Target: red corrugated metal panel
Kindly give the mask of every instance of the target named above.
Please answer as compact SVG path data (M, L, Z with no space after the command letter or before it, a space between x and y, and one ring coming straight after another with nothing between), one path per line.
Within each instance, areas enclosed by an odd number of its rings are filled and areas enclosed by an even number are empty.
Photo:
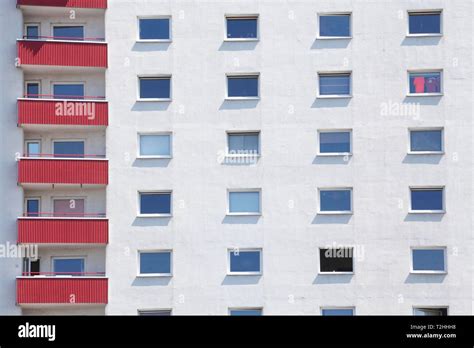
M17 278L17 304L42 304L46 303L51 304L107 304L108 300L108 278L33 278Z
M108 126L108 102L72 101L63 101L43 100L35 99L18 100L18 124L39 124L62 125L79 125ZM71 113L74 115L69 115Z
M18 166L18 183L37 183L60 184L89 184L108 185L108 160L93 160L39 159L32 159L24 158L19 161Z
M18 243L58 244L108 244L108 219L55 219L33 218L23 218L18 220Z
M17 5L43 6L68 7L84 8L88 8L107 9L107 0L17 0Z
M102 67L107 68L107 44L103 43L70 42L50 41L28 41L20 40L18 43L18 56L20 65L35 65L58 66Z

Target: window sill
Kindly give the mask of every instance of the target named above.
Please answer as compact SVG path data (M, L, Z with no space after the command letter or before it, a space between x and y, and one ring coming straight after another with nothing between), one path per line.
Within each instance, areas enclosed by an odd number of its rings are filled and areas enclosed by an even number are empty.
M443 93L409 93L405 96L410 97L438 97L443 96Z
M260 216L263 214L259 213L244 213L246 212L240 213L229 213L229 212L225 215L230 216Z
M437 37L441 37L444 35L440 33L427 33L425 34L407 34L406 37L409 38L422 38Z
M355 273L353 272L320 272L317 274L324 275L352 275Z
M256 42L260 41L259 38L226 38L225 37L224 42Z
M446 274L449 272L445 271L410 271L410 274L419 275L441 275Z
M318 211L317 215L353 215L353 212L351 211Z
M408 151L407 154L410 155L443 155L446 153L443 151Z
M321 36L317 36L316 39L319 40L351 40L352 38L352 36Z
M318 94L317 99L348 99L352 98L352 95L319 95Z
M140 99L141 98L137 99L137 102L170 102L173 100L170 98L148 98Z
M172 217L172 214L138 214L137 217L140 218L167 218Z
M141 160L152 159L172 159L172 156L137 156L136 158Z
M138 273L137 278L168 278L172 277L172 274L139 274Z
M346 153L317 153L317 156L320 157L341 157L352 156L352 153L348 152Z
M226 97L225 100L228 101L251 101L260 100L260 97Z
M250 155L249 153L248 155L244 154L227 154L226 153L225 158L246 158L250 159L259 158L262 156L260 154Z
M261 276L262 274L262 272L227 272L227 275L230 276Z
M447 212L444 210L411 210L410 209L409 214L444 214Z
M170 43L173 41L170 39L159 39L141 40L140 39L135 41L138 43Z

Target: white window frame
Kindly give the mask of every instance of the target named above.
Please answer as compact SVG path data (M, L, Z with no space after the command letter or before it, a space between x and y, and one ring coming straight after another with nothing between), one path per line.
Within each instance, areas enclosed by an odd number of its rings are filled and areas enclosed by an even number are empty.
M354 306L321 306L320 309L320 315L323 316L323 310L352 310L352 316L355 316L356 314L356 307Z
M36 200L39 202L38 205L38 212L41 213L42 211L42 201L41 196L28 196L24 197L24 217L30 218L39 217L40 217L40 213L38 216L30 216L26 215L29 213L27 212L28 202L30 200Z
M24 83L24 91L23 96L24 94L25 98L29 98L27 96L28 89L27 88L28 84L38 84L39 88L39 94L38 98L41 98L42 91L42 87L41 80L26 80Z
M416 305L412 306L412 313L413 317L415 314L415 310L426 309L446 309L446 316L449 316L449 306L441 305L438 306L434 305Z
M420 38L427 37L442 37L443 35L444 29L443 10L441 9L429 9L427 10L421 9L417 10L407 10L407 16L406 27L407 25L406 33L406 37ZM416 34L411 34L410 31L409 19L411 14L440 14L440 33L436 33Z
M353 140L352 129L318 129L317 134L317 156L324 157L331 157L342 156L340 157L348 156L352 156L352 147ZM350 147L349 152L320 152L320 144L321 146L320 140L321 142L320 135L322 133L337 133L340 132L347 132L349 133Z
M340 245L342 246L332 247L318 247L318 251L317 255L318 259L318 274L325 275L350 275L355 274L355 259L354 250L355 250L354 246L346 246ZM352 272L330 272L322 271L321 268L321 259L320 257L321 249L352 249Z
M353 72L351 71L318 71L317 74L317 98L320 99L343 99L352 98L353 90ZM349 75L349 90L350 88L349 94L344 94L338 95L340 94L328 95L321 95L320 90L320 79L321 75L329 76L332 75L336 76L337 75Z
M87 38L87 23L83 22L79 22L81 23L51 23L50 31L51 33L51 39L47 39L50 40L58 41L75 42L79 41L82 42L86 41L88 40L84 40ZM54 28L57 27L68 27L71 26L83 27L84 38L83 40L78 40L58 39L54 39Z
M226 215L229 216L261 216L262 214L262 192L261 188L251 188L247 189L243 188L236 188L232 189L227 189L227 210ZM240 192L244 193L249 192L258 192L259 194L259 212L231 212L230 209L230 194L235 192Z
M444 128L442 127L421 127L419 128L415 127L411 127L409 128L408 129L408 147L407 154L412 155L442 155L445 153L444 148ZM414 132L421 131L440 131L441 133L441 151L415 151L411 150L411 132L414 131Z
M264 307L229 307L228 310L228 315L231 316L231 312L234 311L254 311L260 311L262 316L264 315L263 308Z
M172 217L173 215L173 191L171 190L139 190L138 193L137 198L138 200L137 205L138 209L137 213L137 217L144 218L153 218L168 217ZM169 194L170 196L170 213L168 214L160 214L162 213L154 214L142 214L141 211L141 194Z
M231 157L233 158L238 157L242 157L246 158L248 157L253 158L257 158L261 156L261 132L257 130L240 131L236 130L231 130L233 131L226 131L226 157ZM232 154L230 153L229 144L230 136L233 135L257 135L258 137L258 147L257 149L258 153L256 154Z
M231 248L227 249L227 275L232 276L258 276L263 274L263 249L261 248ZM231 253L249 252L253 252L258 250L259 254L259 266L260 271L256 272L251 271L239 272L232 272L231 269Z
M28 144L31 143L38 143L39 145L40 155L42 152L42 140L40 139L26 139L24 142L24 154L27 158L28 156ZM36 156L32 157L35 158ZM38 158L40 158L39 156Z
M140 102L171 102L173 97L173 82L172 75L170 74L155 74L151 75L138 75L137 78L137 101ZM170 81L170 97L168 98L141 98L140 95L140 80L142 79L169 79Z
M70 100L83 102L86 100L87 92L87 85L85 81L52 81L51 84L50 98L54 100ZM55 85L81 85L83 86L84 94L83 99L69 98L54 98L55 94L54 93L54 89Z
M447 256L447 247L445 246L411 246L410 249L410 273L413 274L446 274L448 273ZM416 250L443 250L444 252L444 270L440 271L434 270L414 270L413 265L413 251Z
M353 187L343 187L339 186L337 187L318 187L317 190L318 207L317 214L320 215L352 215L354 210L353 201ZM346 191L349 190L350 192L350 198L351 210L345 211L322 211L321 208L321 191Z
M55 156L54 151L54 146L56 142L83 142L84 144L84 157L59 157L62 159L87 159L86 154L87 156L87 152L88 152L86 147L87 145L87 139L81 138L79 139L67 138L65 139L52 139L51 142L51 155Z
M257 72L249 73L251 72L247 73L226 73L225 78L225 87L226 93L225 100L234 101L259 100L260 100L261 90L260 92L261 77L260 73L255 73ZM258 94L255 98L254 96L250 97L235 97L229 96L229 88L228 90L229 82L229 78L243 78L245 77L249 77L257 78L257 94Z
M173 138L173 133L171 132L166 131L160 132L148 132L144 131L146 132L138 132L137 135L137 158L140 159L170 159L172 158ZM141 136L144 135L168 136L169 140L170 154L168 155L141 155Z
M87 270L87 257L86 255L80 256L82 255L63 256L65 255L60 256L56 256L52 255L50 259L50 265L51 273L52 273L54 277L64 277L68 278L75 277L74 275L56 275L54 269L54 260L74 259L81 259L83 260L84 268L84 272L82 273L88 273Z
M434 185L436 186L409 186L409 213L412 214L442 214L446 213L446 187L444 186L438 186ZM442 190L442 200L443 209L441 210L413 210L412 207L412 203L411 194L412 190Z
M159 278L168 278L173 276L173 250L171 249L150 249L152 250L144 249L139 249L141 250L137 250L137 277L142 278L152 278L150 277ZM143 254L148 253L169 253L170 255L170 273L143 273L145 274L140 273L141 264L140 261L140 256L143 252Z
M172 41L172 33L173 35L172 26L172 16L170 15L152 15L148 16L137 16L137 29L136 42L141 43L171 43ZM169 21L169 38L167 39L141 39L140 36L140 20L142 19L168 19Z
M407 71L407 97L424 97L443 96L444 94L444 76L443 69L411 69ZM410 90L410 75L412 74L416 74L419 73L440 73L440 92L438 93L411 93Z
M224 26L225 30L224 35L224 41L227 42L258 42L260 39L260 19L258 14L226 14L224 17ZM228 31L227 20L230 19L256 19L257 23L257 33L256 38L228 38L227 35Z
M28 39L27 36L27 27L31 26L35 26L38 27L38 34L39 38L36 40L41 40L41 23L39 22L26 22L28 23L24 23L24 36L23 34L24 39L31 40L35 40L33 39Z
M143 313L147 312L151 313L162 312L169 312L170 317L172 314L173 316L173 310L170 308L159 308L155 309L137 309L137 314L138 316L142 315L139 313Z
M353 16L352 12L348 11L344 12L345 11L341 12L323 12L317 13L317 33L316 38L319 40L348 40L352 39L353 35ZM323 16L340 16L343 15L348 15L350 20L349 27L350 32L349 36L321 36L320 33L320 17Z

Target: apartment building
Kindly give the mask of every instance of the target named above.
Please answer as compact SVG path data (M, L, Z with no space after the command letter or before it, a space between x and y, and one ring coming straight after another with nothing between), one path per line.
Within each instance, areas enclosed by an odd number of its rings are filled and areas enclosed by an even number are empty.
M2 156L0 168L2 244L33 254L1 257L0 313L4 314L195 315L472 315L472 186L473 1L464 0L320 1L246 0L220 2L213 0L8 0L0 5L0 26L5 37L0 44L0 87Z

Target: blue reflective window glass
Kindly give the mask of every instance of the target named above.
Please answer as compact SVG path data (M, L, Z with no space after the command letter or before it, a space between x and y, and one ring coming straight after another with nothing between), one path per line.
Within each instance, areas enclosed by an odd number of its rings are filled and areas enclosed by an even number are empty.
M26 88L26 97L29 98L39 98L40 91L40 87L39 83L27 83Z
M443 210L443 189L411 189L411 209L415 211L418 210L430 210L439 211Z
M320 132L319 136L320 144L320 153L348 153L351 151L350 140L350 132Z
M171 156L170 135L140 135L140 156Z
M260 192L229 192L229 213L260 213Z
M447 308L414 308L413 314L416 316L447 316Z
M26 39L38 39L39 37L39 27L36 25L28 25L26 28Z
M66 157L83 158L85 153L84 152L84 141L55 141L53 146L54 150L54 157Z
M350 74L319 74L319 95L350 95Z
M55 39L74 40L83 40L84 38L84 27L82 26L55 26L53 29L53 35Z
M40 203L39 199L27 199L26 204L27 216L39 216Z
M262 310L260 309L234 309L230 310L230 315L233 316L261 316L262 314Z
M418 151L442 151L442 130L425 130L415 131L411 130L410 133L410 143L411 145L410 150L415 152Z
M228 77L228 97L258 97L258 76L240 76L238 77Z
M409 34L441 34L441 13L409 13Z
M171 274L171 252L141 252L140 255L140 274Z
M320 190L320 209L322 212L341 211L351 211L351 190Z
M351 15L319 15L320 37L351 37L350 28L350 23Z
M260 251L243 251L241 250L237 252L231 251L230 254L230 272L261 272L260 261Z
M245 39L253 39L257 38L257 18L227 18L227 38L232 39L240 38Z
M171 214L171 193L140 193L140 214Z
M413 94L437 93L441 93L441 72L423 72L421 73L410 73L409 77L410 83L410 93Z
M228 134L228 141L229 153L236 154L259 154L259 135L256 133L244 134L240 134L234 133L236 134Z
M34 157L40 155L41 151L41 146L39 142L27 142L27 156L30 157Z
M171 78L168 77L164 78L140 78L140 99L148 99L150 98L155 99L169 99L171 94Z
M83 99L84 97L84 85L82 84L54 84L53 86L53 90L54 98L59 99Z
M353 309L347 308L349 309L338 308L336 309L323 309L322 311L322 315L325 316L353 316L354 314L354 313Z
M85 262L84 259L73 258L71 259L53 259L53 272L60 275L80 275L84 273L84 266Z
M445 271L445 249L415 249L412 251L413 263L413 271Z
M139 38L142 40L170 40L170 18L150 18L148 19L139 19Z

